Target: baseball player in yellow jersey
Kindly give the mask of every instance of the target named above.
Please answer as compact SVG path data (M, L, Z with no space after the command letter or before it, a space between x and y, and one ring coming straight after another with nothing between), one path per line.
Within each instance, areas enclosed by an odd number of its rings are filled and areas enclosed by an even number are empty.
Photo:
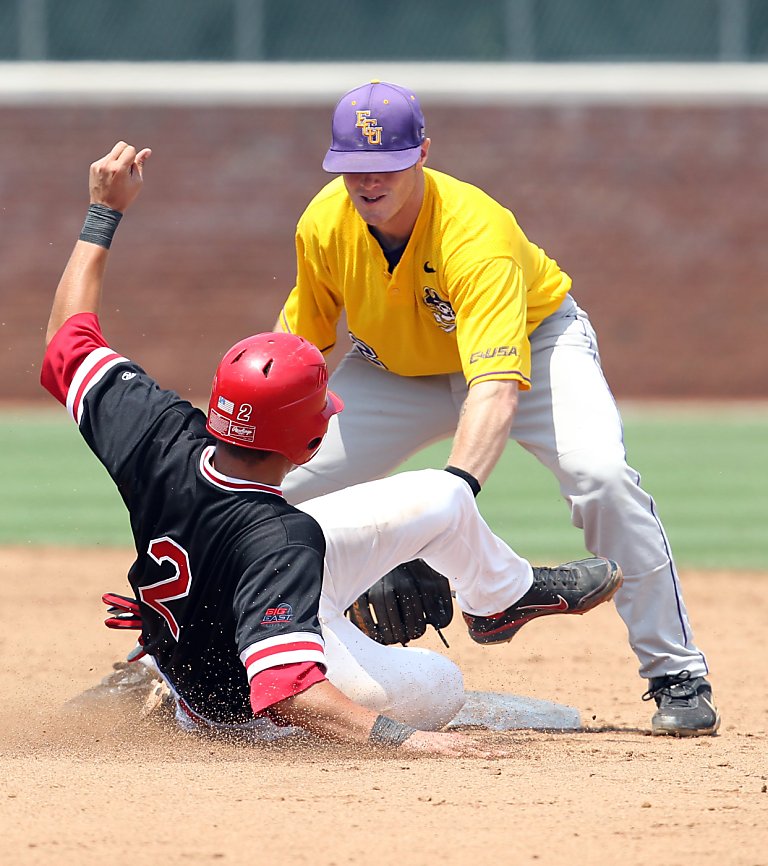
M345 400L346 411L332 420L327 437L312 463L289 473L282 487L289 501L296 503L357 482L386 475L412 454L434 441L454 436L448 464L463 475L477 495L511 436L555 473L575 525L584 530L586 549L620 563L625 582L614 598L649 687L643 697L658 704L652 722L654 733L696 736L716 733L720 722L712 697L705 657L695 645L670 547L652 499L640 486L638 473L627 464L619 414L601 369L596 338L587 314L573 301L570 277L523 233L511 212L479 189L425 166L430 145L418 99L407 87L375 81L345 93L333 113L331 146L323 163L324 170L341 175L320 191L300 218L296 234L297 281L280 314L277 328L309 339L326 352L334 347L338 320L344 309L353 346L333 375L330 386ZM482 644L510 638L479 632L468 619L470 636Z
M428 376L465 371L469 385L488 379L514 380L527 388L530 383L530 334L541 321L558 309L570 286L570 279L539 249L527 241L511 213L475 187L426 168L422 170L424 207L393 275L385 265L379 244L359 215L341 177L334 180L316 198L299 222L298 291L291 294L281 315L282 328L308 334L316 345L332 347L336 339L336 324L341 307L345 307L353 339L370 361L400 376ZM505 317L498 316L499 302L509 307ZM393 331L391 316L397 316L397 329ZM300 289L306 286L313 288L307 296ZM466 231L474 223L477 233ZM439 218L428 216L437 209ZM521 266L511 269L510 261Z

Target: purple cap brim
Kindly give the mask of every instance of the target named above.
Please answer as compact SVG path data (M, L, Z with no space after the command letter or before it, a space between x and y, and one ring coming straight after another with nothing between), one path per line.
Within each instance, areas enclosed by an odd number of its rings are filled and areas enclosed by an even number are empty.
M328 150L322 164L322 168L327 172L340 174L347 173L384 173L404 170L416 164L420 157L421 149L421 144L414 147L398 151L382 151L376 152L368 150L350 151L340 151Z

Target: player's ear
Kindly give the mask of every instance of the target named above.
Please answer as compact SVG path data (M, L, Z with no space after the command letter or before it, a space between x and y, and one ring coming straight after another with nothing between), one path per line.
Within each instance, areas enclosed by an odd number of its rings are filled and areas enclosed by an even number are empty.
M420 156L416 166L421 167L426 163L428 155L429 148L431 143L431 139L425 138L426 139L422 142Z

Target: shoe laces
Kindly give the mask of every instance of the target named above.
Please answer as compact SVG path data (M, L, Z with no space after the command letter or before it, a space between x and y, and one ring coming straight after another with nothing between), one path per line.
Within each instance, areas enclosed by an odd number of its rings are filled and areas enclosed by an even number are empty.
M556 567L540 567L534 570L534 577L533 586L537 588L555 588L559 586L566 588L577 588L579 575L576 569L562 566Z
M642 696L642 700L647 701L655 698L660 695L674 696L673 689L678 686L688 683L692 680L691 674L689 670L684 670L676 674L673 674L662 677L655 686L651 685L647 691ZM682 697L693 692L689 689L677 689L677 697Z

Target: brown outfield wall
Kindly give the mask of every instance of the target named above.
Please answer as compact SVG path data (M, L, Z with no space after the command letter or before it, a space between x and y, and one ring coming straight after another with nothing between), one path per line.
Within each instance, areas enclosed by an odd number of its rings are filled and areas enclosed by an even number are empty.
M768 249L764 237L768 224L768 107L520 106L433 108L426 104L432 166L478 184L510 207L529 236L574 277L574 294L598 327L605 369L618 397L760 398L768 394L768 304ZM87 166L120 138L154 149L142 198L122 226L112 257L102 321L111 343L146 367L165 384L191 394L206 393L217 357L237 338L271 327L293 279L293 228L302 208L327 178L319 166L329 138L330 105L312 107L0 107L0 399L35 399L43 396L37 381L49 301L80 225L87 201Z

